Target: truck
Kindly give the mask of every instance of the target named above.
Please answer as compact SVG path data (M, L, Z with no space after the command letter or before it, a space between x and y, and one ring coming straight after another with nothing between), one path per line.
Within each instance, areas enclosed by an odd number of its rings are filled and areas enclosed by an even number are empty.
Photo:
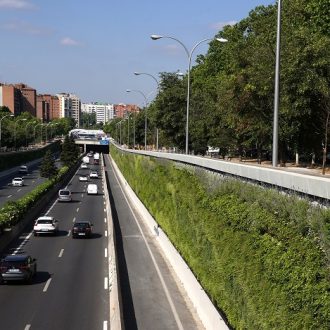
M99 164L99 160L100 156L99 153L95 153L93 157L94 160L94 164L97 165Z
M88 156L84 156L83 159L83 163L88 164L89 164L89 160L90 161Z

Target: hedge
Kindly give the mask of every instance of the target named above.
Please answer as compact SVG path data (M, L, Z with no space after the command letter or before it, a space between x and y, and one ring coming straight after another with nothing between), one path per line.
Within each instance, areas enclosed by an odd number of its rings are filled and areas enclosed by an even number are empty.
M125 153L111 147L110 152L126 179L186 261L215 305L226 317L230 326L236 329L330 329L330 324L330 213L327 209L313 206L307 201L272 190L225 178L207 171L147 157Z

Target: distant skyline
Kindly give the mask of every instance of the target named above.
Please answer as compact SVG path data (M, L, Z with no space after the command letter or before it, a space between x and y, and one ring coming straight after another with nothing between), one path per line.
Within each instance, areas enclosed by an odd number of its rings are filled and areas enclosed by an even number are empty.
M145 75L135 76L134 72L146 72L158 78L159 72L173 72L179 70L186 73L188 61L183 48L173 40L167 39L151 41L150 34L159 34L172 36L182 41L189 50L200 40L214 37L224 25L233 24L248 16L249 12L257 6L275 4L275 0L233 0L229 1L207 0L201 2L168 0L160 2L149 0L114 2L106 0L83 1L45 0L0 0L0 35L1 45L0 68L0 83L24 83L36 89L38 93L46 94L69 93L76 94L84 102L122 103L143 105L144 101L139 93L126 93L127 89L142 91L146 95L151 93L153 97L157 88L156 82L152 78ZM197 48L193 55L206 54L208 46L206 42Z

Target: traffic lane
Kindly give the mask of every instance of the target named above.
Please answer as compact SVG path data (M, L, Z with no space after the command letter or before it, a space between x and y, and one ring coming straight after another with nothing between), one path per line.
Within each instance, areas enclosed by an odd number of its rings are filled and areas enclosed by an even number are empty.
M70 255L70 248L67 247L68 242L71 242L71 238L66 236L72 225L72 221L77 214L77 209L75 203L70 203L60 205L56 203L51 211L49 215L53 215L60 220L60 228L63 234L58 237L31 237L23 246L22 250L38 258L38 267L39 269L37 277L31 286L26 286L30 289L27 295L22 297L22 291L20 290L24 285L19 284L16 291L16 285L1 286L1 299L6 305L6 313L0 312L2 323L8 325L8 329L12 327L17 323L14 328L21 328L22 320L28 324L34 321L34 316L39 315L39 311L45 303L43 299L42 293L48 282L49 283L48 290L54 286L58 285L58 281L53 282L58 274L64 273L67 266L58 268L58 259ZM70 291L70 286L66 292L59 293L56 300L59 304L63 304L62 299L67 296L67 292ZM14 312L22 315L22 319L16 320L11 319ZM32 301L33 305L16 304L16 301L21 301L23 298L25 302ZM93 215L97 214L97 210L93 210L89 205L88 209ZM88 282L80 286L83 290L87 286L93 288ZM48 320L50 314L55 310L49 310L46 317ZM89 260L92 258L84 255L83 260ZM95 258L97 252L89 249ZM90 261L87 266L81 262L81 267L88 268ZM76 301L73 299L70 304L75 305ZM94 198L92 205L97 205ZM100 206L102 206L102 195L100 195L101 201ZM104 251L100 248L100 255ZM93 319L95 313L89 318ZM102 207L96 207L101 211ZM100 323L104 322L102 317ZM95 269L100 269L96 265ZM100 290L92 289L97 292ZM80 252L86 252L82 249ZM81 283L77 280L77 284ZM41 321L42 325L45 322ZM60 316L56 313L57 317ZM102 260L102 258L97 259Z
M23 197L23 196L31 191L47 179L40 177L40 173L38 169L34 169L27 174L23 175L18 174L13 176L9 179L2 181L2 186L0 183L0 207L4 205L8 200L14 201L19 199ZM16 177L22 177L24 181L24 185L21 187L16 186L12 186L12 179Z
M151 329L203 329L202 325L193 312L192 306L184 294L182 286L171 269L167 264L154 237L149 233L149 229L145 227L138 214L133 215L132 211L123 194L112 168L107 158L106 163L111 188L110 197L113 201L112 213L115 226L119 229L116 234L116 238L119 262L119 271L120 279L124 286L122 290L123 316L126 328ZM134 319L130 314L134 313Z

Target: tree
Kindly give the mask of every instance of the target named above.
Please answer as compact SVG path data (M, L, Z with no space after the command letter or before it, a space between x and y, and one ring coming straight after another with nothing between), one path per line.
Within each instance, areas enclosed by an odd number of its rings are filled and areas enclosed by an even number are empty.
M58 172L58 170L56 166L55 167L55 162L50 150L48 150L45 154L42 161L40 168L40 173L42 177L50 179L56 176Z
M77 162L79 155L79 148L75 143L72 137L70 137L66 135L62 146L61 159L64 165L69 166L71 166Z

